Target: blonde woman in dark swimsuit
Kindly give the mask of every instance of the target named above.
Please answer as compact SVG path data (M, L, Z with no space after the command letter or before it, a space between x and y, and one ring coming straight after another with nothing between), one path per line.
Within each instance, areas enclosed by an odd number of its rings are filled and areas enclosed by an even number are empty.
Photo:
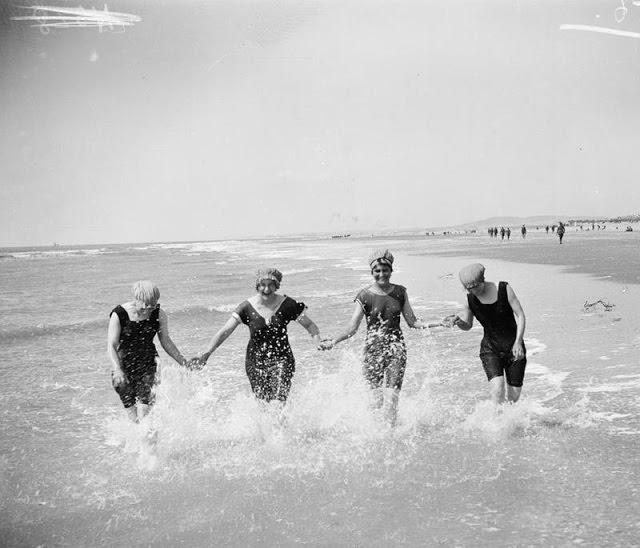
M401 315L410 327L420 329L432 327L439 324L425 324L416 317L409 301L406 288L400 285L389 282L393 271L394 257L388 249L383 249L372 252L369 262L374 283L361 290L354 299L355 305L352 317L347 328L334 339L322 341L321 349L329 350L339 343L353 336L357 331L364 317L366 318L367 328L364 351L363 375L374 392L374 404L376 408L385 407L385 417L390 424L395 424L397 417L398 403L407 361L406 346L400 324ZM385 387L388 396L385 406Z
M178 349L169 335L168 320L167 316L158 303L160 295L159 289L150 281L142 280L134 284L132 290L134 300L115 307L111 312L108 330L108 354L112 364L112 385L120 397L130 419L134 422L139 422L148 414L150 406L154 403L153 390L156 380L158 354L153 341L156 336L164 350L178 363L186 366L187 362Z
M318 327L306 314L306 305L285 295L277 294L282 278L282 273L273 267L258 270L256 278L256 295L241 303L226 323L212 338L207 349L197 358L203 366L213 353L231 334L241 324L245 324L249 328L250 336L246 352L245 369L253 392L259 400L268 401L276 400L284 403L288 397L295 368L295 359L288 340L287 325L294 320L304 327L316 342L320 345L320 335Z

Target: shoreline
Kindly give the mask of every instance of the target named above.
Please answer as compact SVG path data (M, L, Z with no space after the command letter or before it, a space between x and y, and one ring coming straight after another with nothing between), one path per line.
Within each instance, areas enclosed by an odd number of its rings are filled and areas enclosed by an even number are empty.
M499 260L508 262L557 266L569 273L579 273L623 284L640 285L640 230L626 232L618 230L594 231L577 231L571 227L566 233L561 246L556 235L542 230L530 230L524 240L515 230L510 240L490 237L483 233L411 234L372 234L368 236L356 235L350 238L331 239L325 238L312 238L319 242L361 243L367 247L371 247L371 242L376 241L383 245L388 242L412 255L433 255L443 257L474 257L478 260ZM79 251L106 248L126 248L137 245L156 246L176 245L176 241L154 244L113 244L105 246L71 246L20 248L0 248L0 259L16 258L12 253L66 255ZM298 238L280 237L270 241L299 243ZM225 243L244 240L211 240L216 242ZM265 239L246 239L245 241L265 242ZM186 245L198 242L180 242Z
M579 233L568 231L561 246L556 235L536 232L528 234L526 239L521 239L519 235L509 241L491 238L486 235L458 236L455 249L414 249L411 253L450 257L463 256L476 257L488 260L497 260L527 264L549 265L563 267L568 273L579 273L606 280L623 284L640 284L640 236L639 232L601 234ZM462 237L467 241L461 242Z

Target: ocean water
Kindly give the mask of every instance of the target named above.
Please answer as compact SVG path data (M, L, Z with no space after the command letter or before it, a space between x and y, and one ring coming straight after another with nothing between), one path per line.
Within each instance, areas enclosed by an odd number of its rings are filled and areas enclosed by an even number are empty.
M293 323L288 330L298 365L283 423L274 409L260 407L251 395L243 369L248 330L241 325L199 373L180 368L162 350L157 402L146 426L159 433L154 453L142 441L142 428L129 423L111 384L105 337L110 310L128 299L132 281L151 278L161 289L161 305L168 312L171 336L185 356L198 354L240 301L253 294L255 267L272 264L285 272L281 292L306 303L323 336L334 335L348 323L356 292L370 282L366 260L372 247L388 246L397 256L392 281L405 285L417 316L432 322L458 310L465 298L454 273L467 262L481 260L486 235L458 237L416 238L279 239L172 244L96 246L4 251L0 260L0 373L0 537L2 546L477 546L638 546L640 535L639 480L640 402L640 287L565 272L559 267L487 261L487 279L510 281L527 313L528 367L521 401L495 412L488 403L488 386L477 355L482 329L413 331L404 325L409 357L397 427L390 429L370 407L370 395L360 377L360 353L365 329L330 352L318 352L304 329ZM459 247L467 256L440 256ZM583 306L599 300L614 305L609 311L601 305ZM469 244L477 242L478 256L468 255Z

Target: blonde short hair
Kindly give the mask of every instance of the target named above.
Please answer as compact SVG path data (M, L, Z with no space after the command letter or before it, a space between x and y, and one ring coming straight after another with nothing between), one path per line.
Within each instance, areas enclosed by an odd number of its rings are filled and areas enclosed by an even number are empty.
M135 300L142 302L148 305L156 305L160 297L160 292L157 286L154 285L151 281L145 280L139 280L134 283L132 287L132 292Z

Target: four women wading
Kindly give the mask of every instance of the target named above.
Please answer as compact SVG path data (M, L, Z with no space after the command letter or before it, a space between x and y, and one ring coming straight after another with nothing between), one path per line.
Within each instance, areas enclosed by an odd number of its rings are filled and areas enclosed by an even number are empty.
M428 324L417 318L410 303L407 290L403 285L391 283L395 256L387 249L373 251L369 259L372 283L355 294L353 313L345 329L332 339L321 339L319 329L307 314L305 304L279 292L283 277L279 269L269 267L258 270L255 279L255 294L239 304L227 321L214 335L204 351L189 361L182 356L169 336L167 315L158 306L159 290L149 281L139 281L133 286L134 300L112 310L108 334L108 351L113 367L113 385L133 421L140 421L153 403L153 388L156 378L157 353L153 341L156 334L164 350L180 364L195 369L202 368L221 344L243 323L250 331L245 357L245 370L252 392L259 401L286 403L295 373L296 361L288 339L288 325L295 321L308 332L318 350L329 350L355 334L364 318L367 324L362 359L362 378L371 389L374 408L383 410L384 419L391 425L396 424L399 398L407 363L407 351L401 324L402 317L410 328L423 329L444 326L470 330L475 316L485 329L480 356L491 387L491 398L497 404L505 401L516 402L520 395L526 363L526 352L524 344L525 316L517 297L507 282L496 284L484 280L484 266L477 264L467 266L460 271L460 280L467 293L467 301L461 313L447 317L442 321Z

